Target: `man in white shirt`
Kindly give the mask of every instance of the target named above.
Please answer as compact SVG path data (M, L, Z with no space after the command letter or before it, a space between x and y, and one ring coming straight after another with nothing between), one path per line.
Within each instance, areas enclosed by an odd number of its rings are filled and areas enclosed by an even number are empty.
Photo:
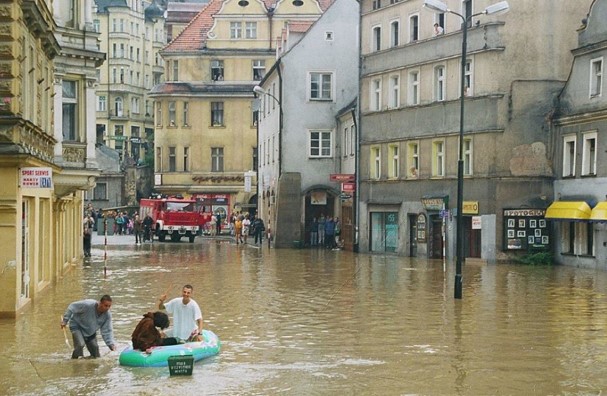
M437 23L435 23L434 26L434 36L442 35L444 33L444 29Z
M190 297L193 291L193 287L190 284L183 286L181 298L175 298L164 304L168 294L160 295L158 309L166 309L167 312L173 315L173 327L172 331L167 332L167 336L172 336L187 341L202 341L203 320L201 311L199 305Z

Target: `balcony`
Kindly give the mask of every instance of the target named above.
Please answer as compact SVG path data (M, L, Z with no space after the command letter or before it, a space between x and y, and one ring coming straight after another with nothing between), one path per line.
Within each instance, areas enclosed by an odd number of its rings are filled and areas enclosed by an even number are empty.
M443 59L456 58L461 56L462 31L458 30L447 34L418 41L401 46L371 53L365 54L363 61L363 75L367 75L405 67L412 67L437 61ZM505 24L502 22L493 22L469 28L467 40L467 54L484 51L502 50L506 47L498 30Z

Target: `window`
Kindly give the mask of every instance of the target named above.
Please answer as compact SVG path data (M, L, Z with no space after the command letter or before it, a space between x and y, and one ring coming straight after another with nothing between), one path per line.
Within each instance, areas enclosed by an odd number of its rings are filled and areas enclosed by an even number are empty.
M461 15L463 15L468 22L468 24L467 22L468 28L472 27L472 0L463 0L462 5L462 10Z
M251 115L252 125L255 126L257 125L259 118L259 109L258 111L259 104L257 104L254 102L252 102L251 107L252 110Z
M400 161L399 158L399 148L398 144L388 145L389 157L388 178L398 178L399 176Z
M381 26L374 26L372 30L372 41L373 39L372 46L372 51L380 51L381 49Z
M161 172L162 170L162 151L161 147L156 147L156 151L155 170L157 172Z
M175 126L176 124L176 102L174 101L169 101L168 104L168 110L169 126Z
M118 57L117 46L117 44L115 43L112 44L112 49L113 57L116 58Z
M224 103L222 102L211 102L211 125L214 126L223 126L224 124Z
M330 158L332 155L332 133L329 131L310 131L309 138L309 158Z
M98 33L100 32L100 20L96 19L94 19L93 22L93 30Z
M408 99L409 105L418 105L420 102L420 94L419 83L420 85L419 76L419 71L410 71L409 74L409 92Z
M253 63L253 80L258 81L259 81L264 77L265 73L265 61L263 60L254 60Z
M594 235L594 222L561 222L561 252L568 254L595 256Z
M463 172L465 176L471 176L473 171L472 164L472 138L464 138L463 145L463 168L464 166Z
M114 128L115 146L114 148L119 151L123 151L124 133L124 125L115 125Z
M168 171L171 172L175 172L176 170L176 147L168 147L169 151L169 167Z
M75 81L63 80L62 84L63 100L62 106L63 122L63 139L66 141L77 141L78 137L78 118L77 109L78 111L77 102L78 98L77 91L77 82Z
M598 58L591 60L590 81L590 97L597 97L602 95L602 68L603 58Z
M472 76L472 61L467 59L464 71L464 95L467 96L471 96L473 95Z
M354 156L355 151L356 147L356 130L354 125L353 124L350 128L350 155L353 156Z
M189 102L183 102L183 117L182 122L183 120L183 126L189 126Z
M241 39L242 37L242 31L241 22L230 22L230 38L233 39Z
M576 142L576 138L575 134L570 136L565 136L563 142L563 177L571 177L575 176Z
M253 166L252 169L258 169L259 166L258 161L258 149L257 147L253 147L252 150L252 162Z
M245 38L248 39L256 39L257 37L257 22L246 22L245 31Z
M107 102L106 97L105 95L101 95L97 97L97 111L106 111L107 107Z
M345 126L343 130L342 145L342 157L347 157L349 148L349 137L350 139L349 131L349 127Z
M214 172L223 172L224 168L223 161L224 151L223 147L214 147L212 148L211 149L211 171Z
M68 0L68 13L65 24L65 27L73 28L77 28L78 26L78 5L79 1L73 0Z
M211 77L213 81L220 81L224 79L224 65L222 60L215 60L211 61Z
M107 200L107 183L103 183L97 182L96 185L93 190L93 200Z
M408 161L408 178L417 178L419 173L419 146L417 142L413 142L408 144L407 149Z
M370 178L376 180L380 179L381 175L381 148L378 146L374 146L370 148Z
M397 47L399 44L400 24L401 23L397 20L391 22L390 27L391 47Z
M156 102L156 125L158 126L162 126L162 106L161 102Z
M334 33L331 31L326 31L325 34L325 41L333 41L334 39Z
M173 81L178 81L179 79L179 62L178 60L174 60L173 63L173 74L172 72Z
M131 100L131 112L135 114L139 114L140 112L140 99L136 97L132 97Z
M184 147L183 156L183 171L185 172L189 172L189 147Z
M435 101L441 101L445 100L445 66L437 66L434 71L435 77Z
M374 111L380 111L382 106L381 101L381 79L376 79L371 81L371 88L370 92L371 96L370 100L371 104L371 110Z
M390 100L389 104L390 108L398 108L400 104L400 80L399 76L391 76L390 79Z
M443 177L445 173L444 164L445 166L444 157L444 141L433 141L433 157L434 159L432 165L432 176Z
M372 6L373 10L375 10L381 8L381 0L373 0Z
M312 72L310 75L310 100L332 100L332 73L328 73Z
M582 176L596 176L596 161L597 157L596 153L597 135L596 131L583 134L582 172L581 173Z
M409 41L412 42L419 40L419 15L415 14L417 15L411 15L409 19Z

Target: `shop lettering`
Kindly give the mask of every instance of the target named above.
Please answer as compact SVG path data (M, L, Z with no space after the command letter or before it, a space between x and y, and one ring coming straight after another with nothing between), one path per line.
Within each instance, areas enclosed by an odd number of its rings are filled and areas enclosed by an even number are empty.
M504 217L543 217L545 214L546 210L544 209L520 209L518 210L504 210Z

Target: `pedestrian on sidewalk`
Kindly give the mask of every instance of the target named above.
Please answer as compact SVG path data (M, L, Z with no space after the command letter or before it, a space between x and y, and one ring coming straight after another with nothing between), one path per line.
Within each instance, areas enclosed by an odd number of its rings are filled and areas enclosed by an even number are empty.
M133 221L133 229L135 237L135 244L139 244L143 242L142 240L143 228L143 222L140 218L138 214L136 214Z

